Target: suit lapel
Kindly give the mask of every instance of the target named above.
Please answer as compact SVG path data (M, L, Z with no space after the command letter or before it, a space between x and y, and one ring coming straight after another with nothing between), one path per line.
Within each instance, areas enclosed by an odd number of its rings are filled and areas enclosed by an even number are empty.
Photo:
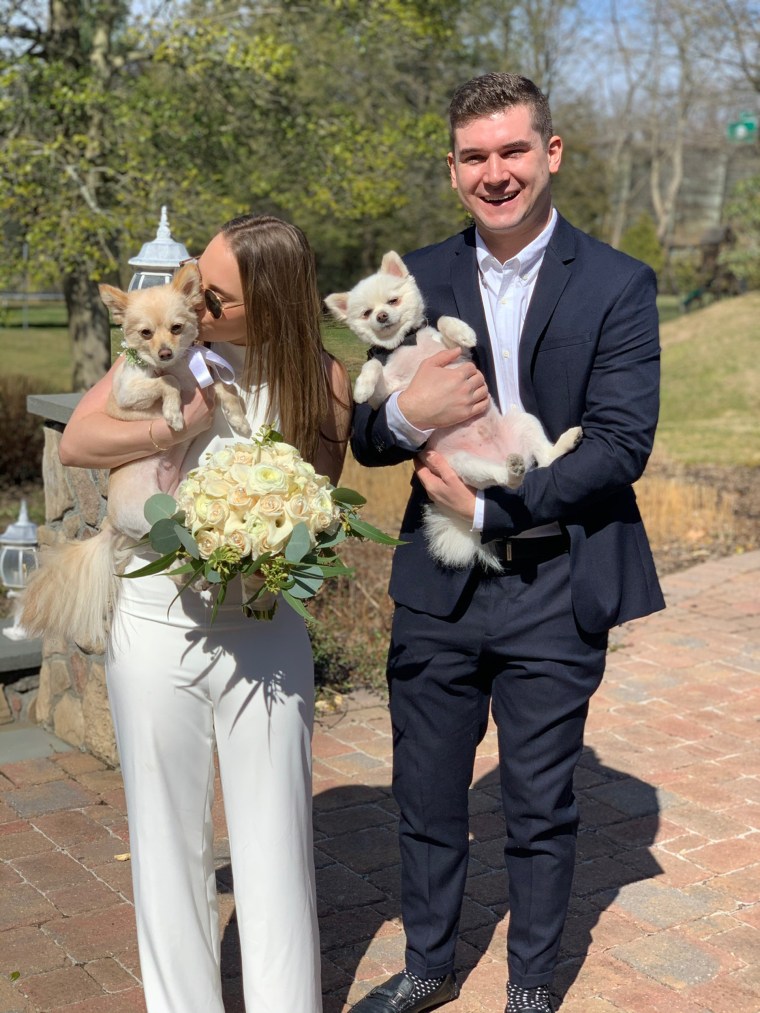
M498 394L492 348L482 300L475 244L475 231L473 226L460 234L461 242L456 249L451 264L451 286L456 304L457 316L473 328L477 336L477 343L473 357L476 364L483 374L492 397L498 402Z
M571 276L570 264L575 259L575 244L572 227L559 215L557 222L542 262L524 324L520 341L519 356L519 383L521 399L527 412L537 415L537 405L531 377L533 357L541 337Z

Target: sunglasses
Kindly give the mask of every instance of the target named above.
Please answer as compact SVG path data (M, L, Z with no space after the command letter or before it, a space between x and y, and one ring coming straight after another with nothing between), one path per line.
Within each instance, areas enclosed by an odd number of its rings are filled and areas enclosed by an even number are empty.
M226 309L233 308L244 305L243 301L235 302L224 302L217 293L211 289L207 288L203 288L203 293L205 304L212 317L216 320L220 319ZM181 261L178 266L178 269L188 263L193 263L198 266L198 257L192 257Z

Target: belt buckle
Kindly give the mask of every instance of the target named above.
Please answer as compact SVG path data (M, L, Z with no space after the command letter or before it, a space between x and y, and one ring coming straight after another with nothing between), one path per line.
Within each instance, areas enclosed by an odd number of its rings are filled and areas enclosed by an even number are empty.
M511 540L506 538L505 551L505 557L507 562L511 562L513 554Z

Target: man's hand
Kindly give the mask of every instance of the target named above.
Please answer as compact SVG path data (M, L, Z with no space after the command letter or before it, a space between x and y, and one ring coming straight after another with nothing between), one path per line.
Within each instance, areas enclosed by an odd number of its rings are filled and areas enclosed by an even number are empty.
M489 396L485 380L473 362L468 361L456 366L451 366L461 355L460 349L445 349L422 362L407 389L398 396L398 407L408 422L417 429L424 430L446 427L467 421L484 413L488 408Z
M435 503L461 516L472 524L475 515L476 495L475 490L464 483L441 454L434 451L424 451L414 459L415 470L431 500Z

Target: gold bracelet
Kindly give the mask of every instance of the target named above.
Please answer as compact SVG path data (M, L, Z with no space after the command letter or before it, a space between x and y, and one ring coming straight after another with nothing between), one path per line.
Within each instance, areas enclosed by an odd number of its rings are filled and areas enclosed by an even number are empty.
M164 452L169 449L171 445L164 447L160 446L156 441L153 436L152 431L152 427L155 421L154 419L150 424L148 434L151 442L158 452Z

